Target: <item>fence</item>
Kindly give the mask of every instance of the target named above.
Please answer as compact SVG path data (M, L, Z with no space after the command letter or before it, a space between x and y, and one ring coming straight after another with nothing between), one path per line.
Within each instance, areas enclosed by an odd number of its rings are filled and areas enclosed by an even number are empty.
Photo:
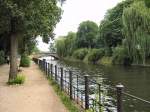
M97 83L96 81L91 79L91 76L85 75L87 76L83 76L75 74L74 75L74 71L68 70L63 68L56 65L54 66L53 64L47 63L45 59L41 60L39 59L33 58L34 62L39 65L40 69L42 69L45 73L47 77L49 77L55 81L60 87L62 91L66 92L66 94L68 94L71 100L73 100L84 109L92 109L93 112L100 112L104 111L109 112L123 112L123 96L127 95L125 96L131 97L145 103L150 104L150 102L143 99L127 93L124 90L124 86L120 84L116 85L116 87L109 87L109 89L113 91L116 97L115 103L116 105L112 106L115 108L110 108L109 105L104 103L102 95L104 87L100 84L102 83ZM98 76L93 76L96 77Z

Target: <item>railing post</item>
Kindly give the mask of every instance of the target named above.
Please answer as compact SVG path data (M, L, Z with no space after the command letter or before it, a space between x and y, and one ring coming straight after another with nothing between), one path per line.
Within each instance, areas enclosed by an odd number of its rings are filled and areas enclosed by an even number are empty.
M51 80L53 77L53 65L52 63L50 67L51 71Z
M45 65L46 59L43 59L43 61L42 68L44 72L45 70Z
M47 74L49 75L47 75L49 79L50 71L50 64L48 62L48 73Z
M124 88L125 87L121 84L117 84L119 85L116 85L117 93L117 112L123 112L123 93L122 95Z
M41 70L41 60L39 60L39 66Z
M55 80L57 83L57 65L55 65Z
M77 103L79 103L79 95L78 90L79 92L78 88L79 90L79 76L77 74Z
M99 107L99 111L101 111L101 84L98 84L99 97L99 103L100 103Z
M60 79L61 83L60 81L61 87L62 92L63 90L63 68L60 68L61 72L61 81Z
M83 77L85 77L85 109L89 109L89 76L87 75Z
M47 62L45 62L45 73L47 77Z
M69 71L69 79L70 91L70 98L72 101L73 96L72 98L72 71Z

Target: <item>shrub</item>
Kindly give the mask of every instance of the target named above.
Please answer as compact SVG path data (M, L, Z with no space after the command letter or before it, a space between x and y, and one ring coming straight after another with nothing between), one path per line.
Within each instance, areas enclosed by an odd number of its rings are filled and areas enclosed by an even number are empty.
M29 67L30 65L30 59L27 55L23 54L21 57L20 64L21 67Z
M0 51L0 65L5 63L5 56L4 51Z
M95 64L98 60L104 56L104 50L102 49L92 49L87 55L85 60L87 61Z
M25 76L21 75L17 75L17 77L15 79L11 80L8 81L8 83L9 85L22 84L25 82Z
M105 65L112 65L112 57L102 57L99 61L100 64Z
M113 50L112 62L115 64L119 64L130 65L131 64L131 60L128 55L127 49L126 48L122 46L117 46L119 47L115 47Z
M84 48L80 49L79 49L75 51L74 50L73 57L76 59L83 60L87 53L88 53L88 49Z

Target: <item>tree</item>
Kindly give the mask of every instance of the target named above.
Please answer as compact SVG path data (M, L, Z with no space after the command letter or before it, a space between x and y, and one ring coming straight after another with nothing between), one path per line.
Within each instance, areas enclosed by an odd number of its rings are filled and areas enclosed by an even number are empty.
M147 7L150 8L150 0L144 0Z
M0 0L0 36L1 34L5 34L9 35L11 47L10 52L10 69L9 80L16 78L17 74L17 58L18 40L26 35L26 34L31 36L29 37L35 37L38 35L42 36L44 42L48 42L49 41L49 37L53 38L54 35L53 32L55 26L60 19L61 14L61 10L57 5L57 1L55 0L31 0L33 1L25 0Z
M50 53L55 53L56 51L54 43L50 43L49 49Z
M77 32L76 41L75 39L76 43L76 46L79 48L93 48L94 47L94 43L98 32L98 28L97 24L91 21L85 21L81 23L80 24Z
M66 38L64 37L58 37L60 38L56 40L56 45L55 43L56 51L59 57L65 57L67 55L66 50L65 42Z
M133 61L133 62L137 64L141 64L141 62L144 66L146 63L146 59L149 55L150 57L150 9L145 6L144 1L137 1L133 3L135 4L130 5L132 6L130 7L125 9L123 13L123 31L125 35L125 46L126 46L128 50L128 54Z
M72 32L69 32L66 36L60 37L59 36L59 40L58 38L55 43L56 43L55 46L57 53L60 57L62 57L71 56L74 50L76 49L75 44L76 33Z
M99 43L103 44L101 45L107 48L116 47L116 46L121 44L124 37L122 33L122 27L123 29L122 20L122 16L124 8L129 7L133 2L133 0L126 0L124 1L123 1L113 8L107 11L107 12L104 19L101 23L99 27L99 32L97 40L97 44Z
M68 56L71 56L73 52L76 48L75 43L76 35L77 34L73 32L69 32L67 35L66 37L65 35L66 40L65 41L65 47L66 45L65 49L66 47L66 52Z

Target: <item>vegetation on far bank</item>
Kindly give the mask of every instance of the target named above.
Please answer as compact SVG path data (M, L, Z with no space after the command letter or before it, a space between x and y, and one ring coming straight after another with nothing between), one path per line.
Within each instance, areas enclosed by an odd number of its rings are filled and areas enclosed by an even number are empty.
M91 21L85 21L80 24L76 33L72 32L69 32L67 36L65 36L58 38L55 42L56 51L59 56L63 58L66 57L71 57L78 60L81 60L87 63L91 63L95 64L99 63L106 64L115 64L132 65L130 64L139 65L145 65L149 64L147 60L150 60L150 9L148 3L143 1L144 0L127 0L120 2L118 5L111 9L107 11L105 17L101 22L99 26L95 23Z

